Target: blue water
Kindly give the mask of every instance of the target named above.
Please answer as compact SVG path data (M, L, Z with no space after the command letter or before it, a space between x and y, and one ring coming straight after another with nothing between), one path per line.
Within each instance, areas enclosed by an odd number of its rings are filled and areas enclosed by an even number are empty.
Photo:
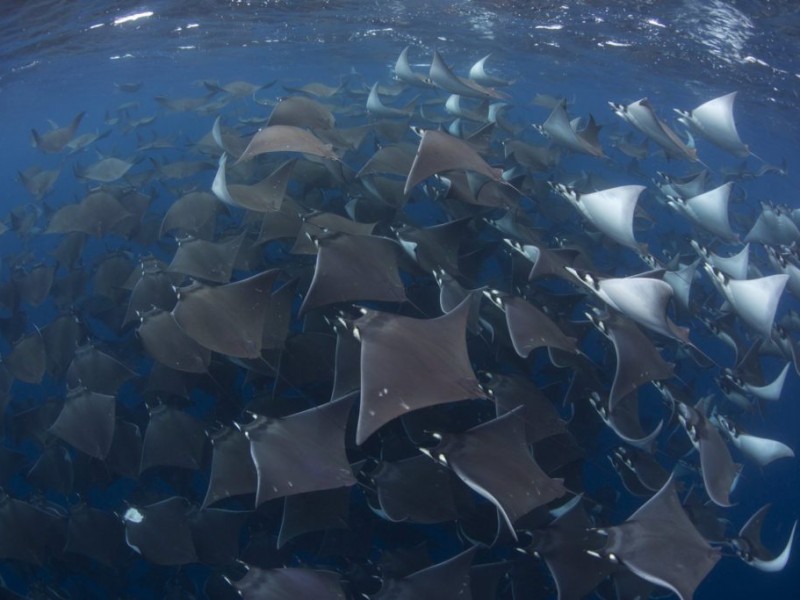
M81 110L87 113L77 133L110 129L103 120L124 103L135 102L129 117L157 116L153 124L139 128L145 140L154 133L175 137L180 147L136 158L198 159L187 148L210 130L216 114L173 113L162 109L153 97L199 97L206 93L202 80L278 82L257 94L266 100L289 94L280 86L298 86L314 81L336 86L344 75L367 84L392 82L392 67L400 51L408 45L413 67L423 73L434 49L462 76L477 59L490 53L489 70L515 82L509 88L512 120L526 128L522 137L533 143L544 142L529 126L546 120L549 110L531 103L536 93L568 98L571 116L593 114L602 126L600 141L614 161L606 163L583 157L566 157L561 165L566 175L589 171L614 185L650 182L626 171L629 159L610 147L610 135L632 130L608 109L608 101L628 103L648 96L661 117L674 125L672 107L688 109L725 93L738 90L735 112L739 135L766 164L788 164L788 173L742 181L745 200L732 208L751 223L762 201L798 207L798 93L800 89L800 13L795 2L743 1L535 2L351 1L47 2L4 2L0 8L0 113L2 120L0 159L0 219L9 226L11 209L32 202L17 175L33 165L62 171L54 189L43 201L53 208L81 199L88 185L72 175L73 167L94 163L97 151L126 159L135 154L137 135L112 126L110 135L81 153L44 155L30 145L30 130L47 131L49 119L62 126ZM763 469L748 465L733 497L737 504L724 512L734 533L762 503L774 503L764 534L770 548L783 544L800 507L800 468L795 460L781 460ZM796 556L781 574L764 574L725 556L703 583L695 598L793 598L800 587L800 564ZM107 587L85 562L75 568L47 565L30 571L0 562L0 573L14 591L25 594L36 578L71 598L109 597ZM800 449L799 381L791 370L781 400L746 421L757 431ZM128 498L155 500L167 495L151 477L152 490L129 482L87 490L93 506L123 512ZM44 262L57 240L36 233L23 239L11 230L0 237L1 279L10 279L10 262L23 251ZM126 576L128 598L161 597L164 581L178 579L177 572L150 567L140 560ZM638 234L656 249L670 246L670 239L690 234L685 222L659 207L649 198L645 207L658 217L654 230ZM48 380L39 388L15 383L8 414L26 402L64 393L62 383ZM738 166L740 161L698 139L699 154L714 173ZM140 256L151 250L111 238L89 242L83 259L88 266L104 251L122 246ZM653 156L640 163L641 171L652 177L658 169L679 175L693 170L689 164ZM599 451L586 468L587 481L621 487ZM267 116L270 109L246 99L221 109L225 118ZM643 268L635 258L617 259L617 254L597 257L605 269L627 275ZM716 392L712 372L683 372L697 397ZM27 330L47 324L57 312L50 302L27 310ZM166 186L150 183L142 191L155 194L153 211L163 211L175 197ZM181 188L210 189L214 170L180 181ZM613 513L620 522L642 501L623 497ZM715 359L730 360L730 351L700 336ZM12 496L28 499L31 488L16 478L9 487ZM202 585L210 572L192 566L181 574ZM778 316L800 307L787 290L778 309ZM143 82L138 92L122 93L114 83ZM772 272L761 248L753 259L766 274ZM203 478L194 481L195 503L203 499ZM112 332L98 330L95 335L123 347ZM148 159L133 167L132 174L151 168ZM22 449L34 458L39 448L23 442ZM130 366L147 363L125 351ZM766 361L767 375L777 373L777 362ZM751 156L747 165L755 170L762 164ZM74 500L52 496L62 507ZM124 399L134 408L139 400L133 395ZM10 340L3 340L2 353L10 351ZM701 324L682 322L700 333ZM288 563L309 559L286 556ZM9 430L4 445L13 447Z

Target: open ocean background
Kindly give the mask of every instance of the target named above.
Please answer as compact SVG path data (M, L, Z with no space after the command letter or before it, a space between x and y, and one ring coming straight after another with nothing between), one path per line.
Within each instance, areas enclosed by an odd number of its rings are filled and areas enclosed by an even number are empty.
M625 173L629 159L611 148L607 135L632 130L609 110L607 101L627 103L648 96L663 119L674 125L672 107L688 109L717 96L737 89L736 120L741 139L770 165L786 160L788 173L744 181L749 215L764 201L798 208L800 137L800 6L797 2L699 0L604 2L586 0L544 1L270 1L171 1L132 2L4 0L0 7L0 217L8 226L10 209L32 202L17 175L32 165L63 169L52 194L44 200L52 207L75 201L85 193L86 184L72 175L73 165L95 162L95 149L123 158L134 154L137 136L116 131L82 153L44 155L30 145L30 130L47 131L49 119L63 126L79 111L87 111L78 133L107 129L103 119L121 104L136 101L133 116L158 116L141 134L177 135L179 147L156 155L179 160L188 144L209 132L215 117L166 112L153 96L182 97L204 95L201 80L278 82L257 94L264 99L287 95L281 85L299 86L315 80L334 86L345 75L390 84L395 60L404 46L410 46L411 63L423 73L434 49L462 76L474 62L490 52L489 70L516 81L510 88L513 120L521 124L542 123L550 111L531 103L536 93L567 97L572 115L593 114L602 126L601 141L614 160L613 166L583 157L565 157L563 165L574 171L591 170L617 184L650 182ZM768 546L782 545L800 511L800 469L797 460L780 460L762 472L750 464L733 497L738 504L725 512L736 530L762 503L774 503L765 531ZM763 574L732 558L723 558L697 592L696 599L791 599L800 596L800 557L794 556L782 574ZM753 420L762 432L800 451L800 380L791 369L781 401ZM0 237L0 256L3 260L25 250L44 259L57 241L44 236L22 240L11 230ZM700 155L716 174L741 162L699 139ZM661 209L656 247L669 245L664 237L687 234L686 222ZM79 579L93 577L89 571L49 582L67 598L83 599ZM694 170L690 164L650 157L640 167L653 177L658 169L680 174ZM96 492L95 503L119 511L126 487ZM589 468L586 479L622 488L609 467ZM25 593L24 577L0 560L0 574L17 592ZM6 412L12 412L20 397L60 393L58 386L36 391L18 385ZM89 243L85 262L125 243L122 239ZM48 323L57 310L47 304L28 311L29 323ZM126 598L158 598L151 586L132 583ZM698 398L715 389L711 373L692 381ZM242 104L242 116L266 116L271 109L251 102ZM614 513L622 521L641 501L622 500ZM800 305L787 291L778 310L779 316ZM214 170L194 176L199 189L210 189ZM142 81L141 91L122 93L113 84ZM20 498L31 491L15 479L6 491ZM725 360L731 352L712 340L710 354ZM529 127L524 136L540 144L543 140ZM201 585L207 572L188 569ZM134 167L131 173L151 167L146 159ZM168 198L162 194L155 204L166 209ZM0 278L9 279L10 269L3 265ZM9 340L2 340L0 350L9 352ZM139 564L140 577L147 578L147 567ZM768 265L760 249L757 264ZM755 169L761 164L751 157L748 164ZM47 578L46 565L35 577ZM769 362L768 375L777 372Z

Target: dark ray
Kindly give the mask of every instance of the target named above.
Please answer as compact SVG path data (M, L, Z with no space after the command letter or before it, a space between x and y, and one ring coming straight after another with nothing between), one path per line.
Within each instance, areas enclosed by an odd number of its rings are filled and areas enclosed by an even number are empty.
M610 558L614 557L640 577L671 590L682 600L691 600L696 589L720 558L719 550L712 548L692 525L678 499L673 478L669 479L663 488L640 508L623 524L598 530L609 535L603 553Z
M552 403L533 383L523 376L491 373L486 387L490 396L495 403L497 417L502 416L520 406L524 406L522 417L525 423L526 439L530 445L552 436L562 434L567 432L566 424L561 418Z
M46 299L49 294L53 284L55 276L56 267L39 264L33 267L27 272L21 269L15 269L12 275L12 280L21 300L31 306L35 307L41 305Z
M275 152L298 152L331 160L338 162L339 158L335 153L330 144L325 144L309 131L294 126L284 125L273 125L264 128L254 135L244 151L235 164L247 161L261 154Z
M34 565L43 565L49 556L58 548L63 547L65 521L61 517L49 510L9 496L4 491L0 496L0 558L11 559Z
M474 546L447 560L411 574L401 579L393 579L385 578L382 582L380 591L371 598L376 600L441 600L470 599L470 565L478 548Z
M177 371L193 373L203 373L207 371L211 360L211 351L199 344L187 335L177 324L171 312L160 309L153 309L140 316L141 323L136 331L147 354L159 363Z
M201 468L206 438L205 432L200 422L189 414L175 408L162 404L150 409L150 417L144 437L141 456L140 473L152 467L161 466L177 467L195 470Z
M233 427L225 427L209 436L213 449L209 484L202 506L207 507L225 498L247 494L256 494L258 484L256 468L250 453L250 442L243 432Z
M67 539L64 551L79 554L91 558L100 563L113 568L118 566L128 552L124 543L124 525L118 516L112 513L97 509L82 503L71 508L67 528Z
M485 397L473 373L466 347L466 326L469 313L469 304L467 299L449 313L435 319L417 319L368 309L354 324L354 331L361 341L361 394L356 443L361 444L374 432L393 419L412 410L458 400Z
M109 468L120 475L132 479L138 478L142 452L142 437L138 425L122 420L117 420L110 449L106 457L106 463Z
M122 323L123 326L140 318L139 313L145 313L155 308L171 311L177 302L177 294L173 286L175 276L162 271L155 265L150 264L143 266L142 274L134 286L129 299L126 313Z
M382 516L390 521L428 524L453 521L460 516L455 496L451 471L422 455L394 462L382 461L369 475L376 488ZM424 494L420 494L420 490L424 490Z
M56 211L50 219L45 233L63 233L80 232L100 238L105 237L124 221L133 215L110 193L103 191L95 191L90 193L77 204L69 204Z
M339 302L366 301L403 302L407 299L397 266L397 258L401 247L391 239L375 236L359 236L340 233L321 237L316 240L319 248L313 280L299 312L300 315L317 307Z
M272 285L279 271L269 270L237 282L215 287L202 286L196 283L178 290L179 300L172 312L175 320L184 332L204 347L216 352L242 358L256 358L260 356L265 315L264 311L269 304Z
M333 402L282 418L274 419L259 417L242 428L251 444L250 451L257 473L258 486L256 496L256 507L268 500L306 492L350 486L356 483L345 453L345 429L354 397Z
M315 100L302 96L283 98L275 106L266 124L268 127L278 125L291 126L315 130L333 128L335 124L335 119L331 111Z
M72 361L67 369L66 380L69 387L75 387L82 386L91 391L109 395L116 394L121 384L137 375L125 365L109 355L97 349L89 343L77 349Z
M462 242L467 236L471 223L471 219L461 219L425 228L418 228L407 226L397 229L396 234L406 252L415 260L422 270L428 273L435 271L444 271L454 276L459 275L459 252Z
M491 180L500 181L501 171L490 166L465 142L446 133L434 130L427 130L422 132L422 137L410 171L407 177L403 193L408 194L417 184L435 174L450 170L472 171L485 176Z
M621 315L603 315L586 313L590 320L614 345L616 357L616 367L613 384L609 396L609 409L613 412L618 401L632 393L644 383L655 380L668 379L674 375L674 365L665 361L655 346L633 321Z
M559 600L580 600L592 592L600 582L618 568L611 560L587 553L592 547L592 542L598 535L588 531L594 526L587 513L581 500L556 519L548 527L531 532L532 540L525 550L543 558L555 582Z
M44 448L41 454L26 475L27 480L36 490L55 492L67 496L72 493L74 481L74 469L70 451L59 443L52 443Z
M114 396L93 392L85 388L74 388L69 391L66 397L63 409L56 420L50 428L51 432L68 444L94 458L104 459L111 448L115 427L116 401Z
M225 209L211 193L201 191L187 193L171 204L162 220L159 232L159 237L163 237L167 233L176 231L184 235L189 235L203 239L212 239L214 233L216 216Z
M719 431L710 422L700 410L684 403L679 403L677 408L680 420L700 456L700 462L702 474L707 493L714 503L722 507L731 506L729 495L740 469L733 461L728 448Z
M541 347L556 348L569 353L575 353L579 352L575 339L565 335L552 319L534 305L522 298L515 296L502 294L494 289L486 293L505 313L508 330L515 350L520 357L525 358L535 349Z
M198 560L193 540L190 521L188 517L189 503L185 498L173 497L149 505L129 508L123 516L125 527L125 539L128 545L153 564L177 566L195 562Z
M179 241L178 248L168 268L169 271L183 274L198 279L211 282L224 284L230 281L234 263L245 235L241 234L227 240L215 242L191 238Z
M528 450L522 407L518 407L502 416L473 428L462 434L439 434L440 443L425 453L448 466L473 490L495 504L512 534L515 538L514 524L518 519L536 508L564 495L563 479L551 479L541 469Z
M251 185L235 184L228 184L225 171L227 162L227 155L223 154L220 159L217 174L212 185L212 189L219 199L228 204L256 212L265 213L280 210L286 191L289 180L293 173L296 160L289 160L277 167L273 172L257 183Z
M348 527L348 517L350 501L350 488L342 487L288 496L284 497L284 509L277 544L278 550L297 537L307 533L326 530L335 528L344 529Z
M193 543L199 562L207 565L224 566L232 564L239 557L240 536L242 527L250 513L243 511L227 510L212 508L202 508L192 510L189 515Z
M46 346L41 332L37 329L14 342L11 352L2 359L10 376L18 380L33 384L40 384L46 372L47 361Z

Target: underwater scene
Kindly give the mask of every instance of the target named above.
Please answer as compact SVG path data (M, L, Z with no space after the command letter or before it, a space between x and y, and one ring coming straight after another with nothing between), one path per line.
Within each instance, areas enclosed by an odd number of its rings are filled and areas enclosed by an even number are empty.
M0 599L69 600L231 599L260 600L601 600L795 598L800 594L797 524L800 511L800 405L800 206L798 202L800 10L793 0L531 1L264 0L132 1L9 0L0 4L0 183Z

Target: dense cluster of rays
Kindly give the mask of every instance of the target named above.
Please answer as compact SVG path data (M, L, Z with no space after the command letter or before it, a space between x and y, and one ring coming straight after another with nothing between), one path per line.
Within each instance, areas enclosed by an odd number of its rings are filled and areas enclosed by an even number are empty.
M767 573L787 565L795 529L785 529L784 549L767 549L760 539L769 504L732 532L726 509L736 502L741 473L768 478L770 462L794 455L757 417L780 399L785 380L800 372L796 336L800 321L786 303L800 292L799 213L781 205L755 205L744 193L748 179L785 172L785 167L725 169L702 161L711 145L739 160L752 156L733 123L735 92L678 112L677 121L648 99L609 103L614 114L575 117L579 107L541 94L533 100L551 114L535 124L513 81L494 75L487 55L461 77L434 51L427 73L411 66L407 47L384 82L368 82L351 73L337 85L315 82L298 87L205 81L203 95L181 98L155 96L158 113L139 114L153 90L135 81L116 86L135 99L107 112L103 131L83 133L84 111L65 126L31 130L34 147L69 164L80 198L59 191L70 174L33 165L18 175L32 201L11 209L2 228L21 243L0 292L5 346L0 367L6 436L0 454L0 557L16 583L3 584L9 597L127 597L140 585L159 597L376 599L605 598L632 600L667 591L687 600L725 555ZM177 111L205 135L180 141L167 132ZM71 580L71 573L93 572L93 592ZM100 153L134 140L137 148L124 157ZM597 175L572 174L573 160L596 165ZM605 489L585 484L587 470L606 481ZM184 567L195 562L204 567L193 576ZM618 506L639 506L626 519Z

